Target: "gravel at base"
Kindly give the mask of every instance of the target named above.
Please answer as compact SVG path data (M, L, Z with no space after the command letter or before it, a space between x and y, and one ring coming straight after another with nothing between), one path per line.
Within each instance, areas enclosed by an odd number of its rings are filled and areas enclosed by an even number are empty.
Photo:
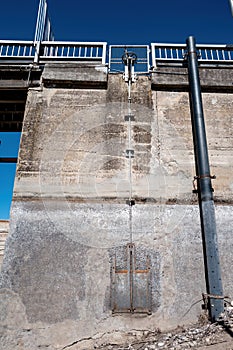
M229 350L233 350L233 308L228 307L225 311L221 318L221 322L212 324L206 321L204 325L200 323L188 328L186 327L180 327L168 333L160 333L159 331L151 332L147 332L143 338L134 343L120 346L112 344L107 344L100 347L96 347L96 349L111 350L161 350L165 349L176 350L192 349Z

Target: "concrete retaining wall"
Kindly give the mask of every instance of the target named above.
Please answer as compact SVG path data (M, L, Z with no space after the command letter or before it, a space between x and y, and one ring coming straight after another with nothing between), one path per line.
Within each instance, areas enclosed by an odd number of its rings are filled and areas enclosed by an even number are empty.
M135 202L131 213L126 201L129 197L129 163L125 155L128 144L128 126L125 120L128 110L126 84L120 75L110 75L104 79L103 71L95 70L101 77L93 78L94 84L88 86L82 82L65 89L64 74L56 75L56 87L52 85L29 89L23 128L10 222L10 230L1 277L1 301L3 306L2 329L7 329L3 336L3 343L6 349L62 349L68 346L72 349L87 349L110 340L116 343L139 336L145 331L157 328L166 329L196 321L201 313L201 296L205 288L200 222L196 195L192 193L192 179L195 174L188 92L182 91L161 91L146 77L139 77L132 87L132 109L135 119L132 123L132 144L135 154L132 164L132 189ZM232 262L231 246L232 242L231 227L233 222L232 205L232 150L233 146L232 135L231 93L203 93L211 169L217 178L214 182L218 233L225 295L232 295L233 286L230 269ZM143 274L145 261L149 261L150 269L148 282L143 281L150 295L148 308L152 313L112 313L116 287L113 280L114 260L118 264L117 268L124 271L128 245L132 236L135 248L136 269ZM124 280L120 279L122 286L122 299L126 295ZM48 67L44 74L51 79L54 73L49 74ZM101 79L101 90L98 84Z

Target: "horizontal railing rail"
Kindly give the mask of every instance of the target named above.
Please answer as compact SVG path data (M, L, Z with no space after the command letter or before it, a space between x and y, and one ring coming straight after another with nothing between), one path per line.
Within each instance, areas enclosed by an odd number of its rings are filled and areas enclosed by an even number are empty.
M102 63L100 64L106 64L106 53L107 43L103 42L57 42L53 41L43 42L39 42L35 43L31 41L10 41L2 40L0 43L0 60L21 60L19 59L27 60L38 63L44 60L57 60L55 61L63 60L72 61L70 60L93 61L97 61Z
M170 63L183 63L185 59L186 55L186 44L171 44L155 43L151 43L152 67L155 69L159 64ZM226 64L233 63L233 45L219 45L201 44L197 44L196 46L198 50L198 62L205 64Z

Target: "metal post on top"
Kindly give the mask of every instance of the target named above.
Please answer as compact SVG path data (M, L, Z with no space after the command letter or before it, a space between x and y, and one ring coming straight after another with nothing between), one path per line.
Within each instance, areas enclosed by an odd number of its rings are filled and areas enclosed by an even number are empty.
M38 64L40 55L40 50L42 40L43 41L54 41L54 37L51 25L51 22L48 10L48 7L47 0L40 0L39 5L36 24L35 34L34 39L35 53L34 60L34 64Z
M232 15L233 17L233 0L229 0L229 3Z
M39 5L37 17L35 34L34 39L34 43L36 43L42 41L54 41L54 37L51 25L51 22L48 10L48 7L47 0L40 0Z

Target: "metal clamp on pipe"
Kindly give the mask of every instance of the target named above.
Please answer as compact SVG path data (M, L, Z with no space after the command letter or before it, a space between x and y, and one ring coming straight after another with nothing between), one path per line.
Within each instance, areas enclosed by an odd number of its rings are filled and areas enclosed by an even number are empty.
M227 297L228 298L227 296L219 295L210 294L206 293L202 293L203 303L202 307L204 310L208 310L208 307L211 301L211 299L222 300L224 301Z
M193 184L193 188L192 192L194 193L198 193L198 189L196 185L196 184L199 179L208 178L212 179L216 179L216 176L215 175L211 175L205 174L207 175L195 176L194 175ZM214 188L212 186L212 192L214 192Z

